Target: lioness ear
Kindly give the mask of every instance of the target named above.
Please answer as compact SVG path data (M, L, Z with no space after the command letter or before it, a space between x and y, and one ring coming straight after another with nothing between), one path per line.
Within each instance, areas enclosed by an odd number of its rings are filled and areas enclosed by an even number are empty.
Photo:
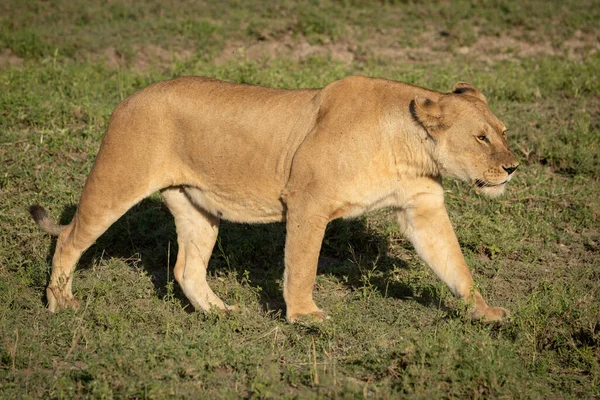
M416 96L410 105L410 110L413 117L417 121L431 134L434 134L436 130L441 129L444 125L442 119L442 111L440 105L436 102L424 97Z
M486 103L487 103L487 99L485 97L477 88L470 84L466 82L457 82L454 86L452 92L456 94L464 94L476 97Z

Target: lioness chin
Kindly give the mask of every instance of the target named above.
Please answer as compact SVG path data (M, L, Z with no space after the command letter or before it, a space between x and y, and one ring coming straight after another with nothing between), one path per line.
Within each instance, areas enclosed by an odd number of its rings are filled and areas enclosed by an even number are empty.
M173 274L194 307L208 312L211 308L230 309L209 287L205 275L221 219L245 223L286 222L284 293L289 322L304 316L325 317L312 297L321 242L328 222L337 218L352 218L375 208L393 207L403 231L419 254L456 295L471 304L473 318L494 321L507 317L508 310L488 306L474 285L444 205L441 174L450 174L473 184L489 196L500 195L519 163L506 144L506 128L488 108L485 97L472 85L458 82L450 93L442 93L392 81L351 76L318 89L284 90L229 83L201 77L184 77L154 84L124 100L112 115L95 162L83 190L76 214L69 225L55 225L40 205L29 208L36 222L47 231L58 236L47 293L49 311L78 306L72 294L72 275L79 256L129 208L158 190L174 217L178 239L178 254Z

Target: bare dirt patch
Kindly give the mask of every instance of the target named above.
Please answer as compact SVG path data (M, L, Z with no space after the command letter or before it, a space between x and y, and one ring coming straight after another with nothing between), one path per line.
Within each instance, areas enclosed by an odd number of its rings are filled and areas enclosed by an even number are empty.
M101 56L110 68L118 69L119 68L125 66L126 63L125 58L122 54L118 53L114 47L108 47L103 51Z
M465 46L458 49L459 54L467 55L468 54L485 60L494 61L541 56L553 56L559 53L549 42L533 43L507 36L502 36L498 37L492 36L481 36L472 46Z
M251 60L260 60L276 58L288 58L296 61L316 56L330 58L331 60L346 63L351 63L355 58L356 46L343 42L333 42L321 44L311 44L305 38L293 39L290 35L277 40L271 39L250 43L246 43L239 41L228 41L220 55L215 58L214 62L218 65L224 64L229 61L244 59Z
M194 53L190 50L182 50L176 51L172 50L168 50L156 45L150 44L143 47L137 51L137 56L133 62L132 65L135 70L142 72L151 67L162 67L167 68L175 61L185 60Z
M571 38L562 43L562 47L566 51L570 58L581 58L582 55L594 54L600 51L600 28L591 34L584 34L581 30L577 30Z
M392 29L371 34L367 40L362 44L363 52L363 57L367 58L371 57L380 59L407 62L433 62L446 61L452 54L450 51L450 41L449 37L438 30L434 27L427 27L424 31L414 37L408 38L406 33L399 29Z
M12 53L13 52L9 49L5 49L0 52L0 68L10 66L16 66L21 65L24 61L24 59Z
M362 39L354 37L322 43L312 43L305 37L286 34L277 38L266 36L250 42L245 40L227 40L221 53L212 61L218 66L231 61L249 60L254 61L282 58L298 61L312 57L319 57L346 64L375 58L381 60L407 63L416 62L444 63L461 56L490 63L506 60L545 56L558 56L581 60L590 55L600 51L600 29L593 32L576 31L571 38L560 43L526 40L523 33L513 31L510 35L488 36L476 32L477 38L469 45L459 46L450 33L438 30L432 25L414 36L410 36L398 29L372 32ZM91 55L91 60L104 62L112 69L129 68L143 73L152 67L163 71L170 68L175 61L184 61L194 55L194 50L165 48L154 44L139 45L130 53L124 54L114 47L108 47L98 53ZM22 64L24 60L12 53L10 49L4 49L0 54L0 68Z
M503 60L518 59L542 56L561 56L580 60L587 56L600 51L600 31L588 33L576 31L572 37L561 43L553 43L549 41L530 41L520 38L524 35L517 33L513 36L506 35L496 36L479 35L472 45L457 46L450 35L430 29L419 35L416 46L404 46L389 41L388 34L381 34L371 37L366 44L367 56L371 55L378 58L390 59L398 61L445 61L456 55L463 55L490 62Z
M135 55L132 60L128 60L126 56L113 47L109 47L103 50L99 56L94 56L93 59L102 59L111 68L117 69L126 67L128 65L136 71L143 72L152 67L161 69L170 67L174 61L181 60L185 60L194 53L190 50L169 50L156 45L151 44L140 47L135 50Z
M429 27L414 38L403 40L405 33L392 30L370 34L366 40L355 40L349 39L312 45L306 38L287 35L277 39L269 38L250 43L238 40L226 42L224 49L214 61L217 65L236 60L260 60L276 58L287 58L295 61L315 56L329 58L334 61L345 63L351 63L357 60L372 58L406 62L446 62L456 56L464 56L489 62L544 56L561 56L573 59L581 59L600 50L600 32L583 33L577 30L572 37L561 43L553 43L549 41L531 41L523 39L521 34L494 36L478 35L477 39L470 45L459 46L450 34Z

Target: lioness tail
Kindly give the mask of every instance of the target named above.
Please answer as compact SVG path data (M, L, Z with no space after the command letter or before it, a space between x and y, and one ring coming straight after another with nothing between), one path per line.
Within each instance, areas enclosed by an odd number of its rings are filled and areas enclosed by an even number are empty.
M55 223L50 217L46 211L42 206L36 204L29 207L29 211L37 225L41 227L45 231L52 235L58 236L63 229L64 229L66 225L60 225Z

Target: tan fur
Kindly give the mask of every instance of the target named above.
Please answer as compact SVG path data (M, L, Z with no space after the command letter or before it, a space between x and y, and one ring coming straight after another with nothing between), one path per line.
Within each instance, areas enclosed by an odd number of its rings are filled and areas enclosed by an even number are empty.
M323 89L283 90L228 83L205 78L187 77L154 84L123 101L114 111L95 163L85 185L73 222L63 227L53 225L40 207L31 211L39 225L59 234L47 296L50 311L77 304L71 290L73 271L80 256L113 222L139 201L159 189L175 219L179 248L174 274L187 297L198 310L229 309L211 290L206 280L206 269L218 232L220 219L250 223L286 221L284 293L289 321L308 315L323 317L312 296L320 247L327 223L332 219L354 217L372 209L394 207L401 226L419 254L456 295L472 304L474 317L497 321L509 315L505 309L488 306L475 288L444 206L441 173L446 173L477 185L487 195L501 194L518 162L507 146L504 126L489 109L484 96L468 83L458 83L451 93L445 94L391 81L352 76L332 83Z

